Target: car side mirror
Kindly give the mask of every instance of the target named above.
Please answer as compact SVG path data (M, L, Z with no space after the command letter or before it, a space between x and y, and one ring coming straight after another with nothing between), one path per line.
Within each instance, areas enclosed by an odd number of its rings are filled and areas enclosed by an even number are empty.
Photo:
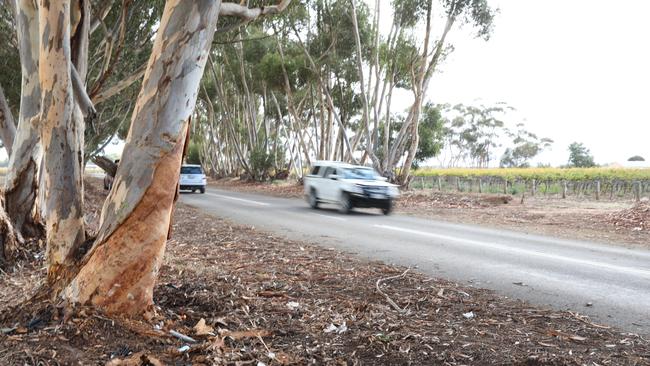
M334 180L338 180L338 175L334 174L331 174L327 177L330 179Z

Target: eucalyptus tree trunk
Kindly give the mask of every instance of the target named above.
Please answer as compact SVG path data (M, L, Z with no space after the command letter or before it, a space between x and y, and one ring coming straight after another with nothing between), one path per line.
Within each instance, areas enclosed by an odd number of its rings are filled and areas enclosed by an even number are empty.
M61 295L70 302L98 306L110 313L137 314L145 312L153 303L153 288L162 260L176 194L182 156L190 116L194 108L199 86L216 26L220 1L210 0L185 1L181 0L167 0L133 116L123 155L112 189L103 207L98 235L93 247L83 260L81 269Z
M2 87L0 85L0 138L6 150L8 156L11 156L13 143L16 133L16 129L12 113L6 100Z
M39 25L37 9L33 0L18 0L16 12L17 33L19 44L19 53L21 62L22 74L20 109L16 134L8 167L8 173L5 179L5 200L4 207L16 230L26 236L37 236L42 234L42 228L39 218L34 216L34 207L38 184L38 171L41 153L38 128L41 96L38 72L39 60Z
M52 1L43 1L39 7L39 22L42 42L40 46L40 59L48 61L39 63L39 76L41 91L40 134L43 151L43 180L44 204L43 211L46 224L46 261L48 265L48 279L53 282L63 275L72 261L71 255L85 240L83 212L83 200L82 175L80 159L83 155L81 142L79 138L79 124L73 117L75 105L72 85L70 35L70 0Z

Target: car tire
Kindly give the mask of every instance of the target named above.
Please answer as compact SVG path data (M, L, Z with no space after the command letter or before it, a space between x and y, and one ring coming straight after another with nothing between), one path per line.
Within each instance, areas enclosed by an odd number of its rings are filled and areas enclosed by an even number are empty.
M339 204L339 211L343 214L349 214L353 208L351 198L350 200L350 195L346 192L342 192Z
M385 206L381 208L383 214L386 215L390 215L392 211L393 207L393 203L392 200L388 200L388 201Z
M315 189L311 189L309 194L308 197L308 202L309 206L313 209L318 209L318 206L319 204Z
M205 194L205 187L201 187L203 188L200 188L200 192L201 194Z

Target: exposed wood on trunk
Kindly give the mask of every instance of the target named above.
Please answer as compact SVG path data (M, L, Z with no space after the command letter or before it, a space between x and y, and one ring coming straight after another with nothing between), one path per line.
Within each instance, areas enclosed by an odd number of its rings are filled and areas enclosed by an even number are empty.
M180 172L181 158L189 118L194 108L199 86L216 26L220 2L212 0L187 1L181 0L167 0L133 117L123 154L112 189L103 208L98 236L92 249L85 257L80 271L63 293L64 298L73 303L90 304L103 308L108 312L134 315L144 313L153 303L153 289L163 256L176 188Z
M39 23L35 3L31 0L19 0L17 4L17 33L20 46L19 52L22 68L22 78L19 120L8 168L8 173L5 179L5 210L14 224L14 228L25 236L37 236L42 234L42 226L33 214L38 184L38 168L40 164L41 151L39 142L38 121L38 115L40 111L41 91L38 77L39 53Z
M39 7L39 23L43 41L40 46L40 59L48 61L39 63L39 77L42 93L40 119L40 133L43 150L43 185L45 206L43 210L46 226L46 262L48 266L48 280L55 283L62 269L70 265L71 255L85 240L83 209L82 171L79 159L82 154L77 130L78 126L73 119L73 93L71 77L70 18L70 2L66 0L56 2L44 3Z
M8 156L11 156L13 143L16 133L16 129L14 120L13 115L6 100L2 87L0 85L0 138L6 150Z

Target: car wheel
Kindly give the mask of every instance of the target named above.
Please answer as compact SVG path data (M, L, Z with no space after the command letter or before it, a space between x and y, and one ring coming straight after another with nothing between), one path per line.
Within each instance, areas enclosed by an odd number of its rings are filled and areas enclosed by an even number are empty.
M308 202L310 207L314 209L317 209L319 204L315 189L311 189L311 190L308 196Z
M388 200L388 201L384 207L381 208L382 212L384 215L388 215L392 212L393 206L392 200Z
M349 195L346 191L341 194L341 198L339 204L339 211L344 214L349 214L353 207L352 208L352 203Z
M205 187L201 187L203 188L200 188L200 193L203 194L205 193Z

